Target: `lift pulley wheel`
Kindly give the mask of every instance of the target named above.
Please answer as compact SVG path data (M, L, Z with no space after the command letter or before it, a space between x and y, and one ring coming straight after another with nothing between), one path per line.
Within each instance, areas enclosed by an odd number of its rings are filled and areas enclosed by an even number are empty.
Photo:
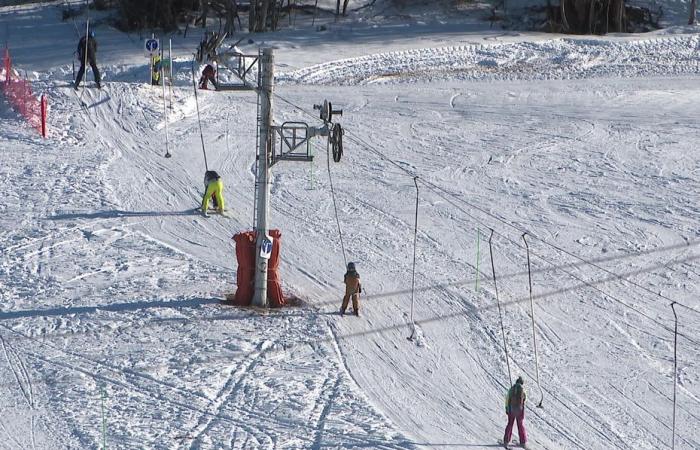
M342 115L344 110L332 110L332 103L325 99L323 105L316 105L318 104L313 105L313 108L320 111L319 115L320 119L327 123L333 121L333 115Z
M333 117L333 115L338 115L342 116L343 112L342 110L334 110L333 111L331 102L327 102L327 111L328 121L332 123ZM324 101L324 105L325 107L325 103Z

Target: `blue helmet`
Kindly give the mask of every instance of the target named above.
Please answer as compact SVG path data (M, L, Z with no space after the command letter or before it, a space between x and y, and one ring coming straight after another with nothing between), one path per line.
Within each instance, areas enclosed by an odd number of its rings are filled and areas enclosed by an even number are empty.
M88 36L91 38L95 38L95 32L92 30L90 30Z

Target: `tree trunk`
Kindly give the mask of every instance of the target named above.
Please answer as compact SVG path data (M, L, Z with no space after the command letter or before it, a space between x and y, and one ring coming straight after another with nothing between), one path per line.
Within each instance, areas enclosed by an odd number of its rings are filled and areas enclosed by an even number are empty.
M626 31L625 7L625 0L561 0L560 5L562 31L583 34L603 34L611 31L618 32L622 32Z
M256 30L257 16L257 8L256 8L258 0L252 0L250 1L249 12L249 32L255 32Z
M238 19L240 28L240 19L238 13L238 5L236 0L225 0L223 3L223 9L222 13L225 15L226 19L224 30L229 36L233 35L235 31L235 20Z
M270 0L263 0L262 5L259 16L259 31L267 31L267 22L269 11L270 4Z
M571 29L567 19L567 6L566 8L567 1L565 0L561 0L560 3L560 14L562 27L562 31L565 32L569 32Z
M610 10L610 17L612 24L612 31L619 32L627 32L627 22L625 5L624 0L610 0L611 5Z
M201 26L202 28L206 28L207 17L208 15L209 4L208 0L200 0L200 8L201 14L200 18L201 22Z
M263 32L272 29L272 30L276 29L280 9L276 0L252 0L250 3L249 26L249 32Z
M177 27L176 19L173 14L172 9L172 0L162 1L161 20L161 25L164 30L169 31L176 29Z
M690 4L689 19L688 25L694 25L696 20L696 0L692 0Z

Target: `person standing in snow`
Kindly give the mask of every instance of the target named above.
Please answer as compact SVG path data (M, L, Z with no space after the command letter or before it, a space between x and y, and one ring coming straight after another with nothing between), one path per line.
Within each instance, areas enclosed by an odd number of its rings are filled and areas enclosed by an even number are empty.
M216 73L215 69L211 64L207 64L203 71L199 81L199 85L200 89L208 90L208 82L211 82L215 89L218 89L216 79Z
M217 171L205 171L204 183L205 185L205 193L202 202L201 208L203 215L207 215L209 200L211 197L214 206L220 214L223 214L225 206L223 196L223 182Z
M524 382L522 377L519 376L514 385L510 388L506 397L506 413L508 417L508 422L505 430L503 442L506 447L511 439L514 422L517 422L519 440L521 446L525 447L527 438L524 422L524 417L526 394L523 386Z
M362 291L359 274L356 270L354 262L350 262L347 266L347 271L344 276L344 282L346 286L345 293L342 303L340 314L343 316L348 306L349 300L352 299L353 310L355 315L359 317L359 295Z
M77 51L80 61L80 67L73 87L77 90L79 86L86 69L86 58L92 69L97 87L101 89L101 80L99 71L97 66L96 59L97 41L96 43L94 31L90 31L88 35L81 38L78 45Z

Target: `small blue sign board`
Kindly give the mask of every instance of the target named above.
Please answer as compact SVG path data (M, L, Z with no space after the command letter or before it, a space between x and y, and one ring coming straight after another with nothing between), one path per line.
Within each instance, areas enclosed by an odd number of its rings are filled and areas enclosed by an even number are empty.
M159 48L159 43L158 39L146 39L145 42L145 51L150 55L151 55L157 52Z
M260 251L260 256L265 259L270 259L272 251L273 245L273 240L274 239L269 236L264 236L261 242Z

